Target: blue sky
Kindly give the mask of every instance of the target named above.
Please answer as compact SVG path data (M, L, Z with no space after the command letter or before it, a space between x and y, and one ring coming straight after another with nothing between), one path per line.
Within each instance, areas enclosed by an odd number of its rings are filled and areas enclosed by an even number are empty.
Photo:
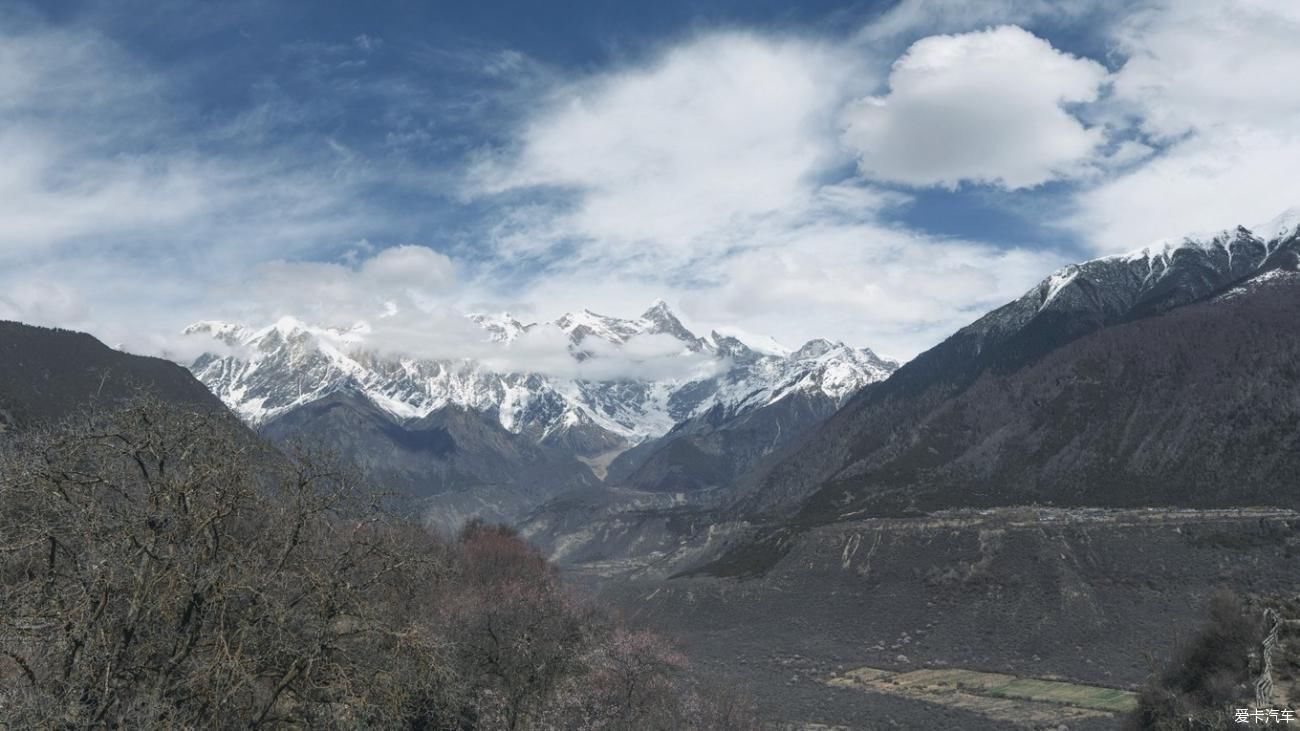
M791 345L822 335L906 358L1029 287L1063 263L1137 248L1158 238L1261 221L1300 201L1291 178L1300 158L1298 8L1287 0L1120 2L1113 0L909 0L877 2L260 3L0 2L0 294L0 317L85 329L132 350L188 355L177 332L198 318L264 323L289 314L328 325L399 323L375 347L454 354L462 312L510 310L524 319L546 319L579 307L628 317L663 296L693 325L773 336Z

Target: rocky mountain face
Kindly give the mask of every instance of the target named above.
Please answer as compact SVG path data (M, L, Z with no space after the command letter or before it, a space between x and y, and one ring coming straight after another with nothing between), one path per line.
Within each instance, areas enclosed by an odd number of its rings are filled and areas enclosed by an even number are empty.
M813 430L763 460L711 502L646 489L599 501L559 496L524 520L522 530L628 614L679 634L701 660L734 669L778 718L827 726L973 729L1058 728L1071 710L997 698L985 703L957 693L906 695L907 682L862 685L861 678L943 673L1062 679L1100 692L1131 691L1151 673L1142 657L1172 654L1189 627L1198 624L1215 586L1245 597L1294 586L1294 557L1300 548L1300 432L1300 341L1294 325L1300 313L1300 241L1293 216L1278 223L1184 240L1069 267L858 394ZM1071 729L1115 728L1117 711L1069 717Z
M541 324L523 324L509 315L471 316L489 338L507 347L522 334L541 328L556 329L568 338L570 355L576 362L599 357L602 349L622 347L643 336L667 336L679 345L683 355L695 354L714 367L696 377L659 380L620 377L602 380L562 377L533 372L500 372L473 360L451 361L385 356L366 350L364 332L317 327L287 317L263 329L221 322L198 322L186 330L188 334L212 336L222 346L194 361L190 370L237 413L255 425L348 386L397 419L420 418L450 405L493 414L503 428L539 442L564 444L580 454L595 454L621 444L633 444L666 432L679 422L717 406L736 412L774 401L794 390L816 391L837 400L892 372L897 365L868 351L818 339L789 354L761 353L737 339L714 333L707 338L693 335L662 302L657 302L638 319L618 319L584 311Z
M196 322L186 333L214 338L213 351L195 360L190 370L245 420L276 440L308 439L330 445L354 459L383 484L391 484L454 517L474 512L509 518L544 497L597 484L605 477L656 490L684 491L725 485L773 450L820 421L863 385L887 377L898 365L869 351L818 339L794 351L759 350L734 337L715 332L703 337L691 333L663 302L656 302L638 319L619 319L582 310L551 322L525 324L508 315L471 315L489 341L506 350L537 334L562 336L574 364L594 364L651 340L695 366L672 378L589 378L534 372L510 372L471 360L450 361L391 356L366 349L364 331L321 328L288 317L262 328L219 322ZM445 433L429 425L448 421L459 430ZM614 459L631 447L635 454Z
M904 366L887 381L867 387L815 431L800 448L751 483L738 510L825 519L868 511L909 511L956 505L989 505L1046 502L1077 505L1202 505L1295 503L1298 495L1289 478L1298 465L1293 425L1299 412L1294 362L1300 351L1293 324L1300 301L1298 213L1293 211L1268 224L1156 244L1131 253L1064 267L1015 301L992 312Z
M512 522L518 513L554 493L597 485L600 481L573 455L542 445L504 428L491 415L453 405L412 420L399 420L357 390L345 388L265 421L259 431L276 443L301 443L333 452L356 466L378 486L399 496L400 508L425 515L430 523L451 531L470 516Z
M710 342L736 365L723 379L722 388L735 396L715 400L678 423L666 434L621 453L610 466L607 479L612 483L654 492L688 492L727 487L764 459L820 423L862 385L862 373L883 373L893 365L827 340L813 340L782 361L760 357L737 339L714 334Z
M816 418L799 434L736 469L719 455L734 457L776 434L777 413L791 419L799 411L769 405L723 422L724 433L713 434L708 413L684 422L666 436L622 454L609 470L629 492L594 495L580 507L585 520L572 520L575 503L570 497L540 506L522 525L525 533L560 556L585 560L646 559L682 565L681 556L708 556L711 537L735 534L744 551L763 549L793 527L871 516L920 515L945 508L1040 504L1067 506L1293 506L1300 504L1300 492L1290 475L1300 468L1300 392L1295 364L1300 348L1293 326L1300 302L1298 215L1289 215L1271 224L1153 245L1139 251L1066 267L1004 307L997 309L904 366L883 382L868 384L829 417ZM751 436L741 447L726 440L748 429ZM734 527L759 526L752 541ZM656 503L648 498L669 489L671 501Z
M110 348L88 334L0 321L0 432L58 420L93 404L105 406L142 394L179 404L224 411L222 404L183 368L167 360L127 354Z

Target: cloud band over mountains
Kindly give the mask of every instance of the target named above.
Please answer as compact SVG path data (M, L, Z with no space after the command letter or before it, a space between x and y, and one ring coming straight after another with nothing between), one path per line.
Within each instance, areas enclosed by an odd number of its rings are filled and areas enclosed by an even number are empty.
M286 314L329 324L367 322L376 347L470 354L462 313L508 309L539 321L581 307L627 316L661 295L702 328L730 326L793 343L824 335L906 358L1068 261L1133 248L1157 238L1266 218L1296 202L1287 181L1300 157L1300 130L1295 129L1300 8L1281 0L1169 3L905 0L838 25L735 18L628 38L611 31L610 50L577 63L551 48L520 50L512 37L420 40L391 23L383 33L326 17L313 32L247 7L154 10L137 20L160 33L144 40L113 4L94 4L57 18L22 2L0 5L0 288L0 317L85 329L135 351L180 353L179 329L199 318L268 322ZM180 41L201 44L217 37L241 39L227 53L188 57Z

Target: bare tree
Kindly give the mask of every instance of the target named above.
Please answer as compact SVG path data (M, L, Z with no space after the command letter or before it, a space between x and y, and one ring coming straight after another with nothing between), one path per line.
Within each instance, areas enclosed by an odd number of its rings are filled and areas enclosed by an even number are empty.
M25 433L0 445L0 714L16 727L101 728L709 729L754 728L750 715L713 713L684 674L685 659L653 634L628 631L567 592L551 564L509 528L474 522L450 544L414 522L390 515L347 467L321 454L273 452L226 414L189 411L146 399L114 412L89 414L55 428Z
M398 526L363 500L350 472L311 458L273 460L223 414L172 411L158 403L143 402L110 414L89 416L61 428L28 435L6 451L0 487L0 632L8 665L0 671L20 682L6 702L11 717L56 718L66 726L251 726L313 723L322 717L384 720L439 690L445 643L421 621L432 614L432 593L401 595L409 586L435 585L446 566L445 552L426 534ZM401 648L396 664L383 655Z

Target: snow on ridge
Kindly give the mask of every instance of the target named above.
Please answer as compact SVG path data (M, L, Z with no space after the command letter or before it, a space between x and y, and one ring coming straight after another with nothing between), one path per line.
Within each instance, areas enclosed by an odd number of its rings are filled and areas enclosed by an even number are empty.
M1284 269L1272 269L1249 279L1216 296L1214 301L1226 301L1234 299L1270 283L1281 281L1300 280L1300 272Z
M471 313L466 316L486 331L491 339L498 342L507 343L511 342L535 326L535 322L526 324L518 320L510 312L502 312L498 313Z
M1300 228L1300 205L1288 209L1269 221L1251 226L1250 230L1265 242L1269 242L1295 234Z
M1296 233L1300 228L1300 205L1287 209L1268 221L1249 226L1240 225L1222 229L1187 233L1181 236L1159 239L1137 249L1124 253L1100 257L1094 261L1119 259L1129 261L1170 257L1175 250L1194 247L1205 252L1216 248L1225 248L1233 241L1243 236L1249 236L1266 244Z
M597 428L634 443L665 433L681 420L720 404L737 411L766 403L795 389L818 390L838 400L867 383L887 377L897 365L866 350L818 339L793 352L782 346L776 354L757 349L739 365L724 357L727 370L683 379L600 382L579 381L535 373L500 374L475 361L453 362L384 357L364 350L364 324L345 329L314 326L289 316L257 329L233 323L205 320L185 328L188 334L204 334L239 347L225 357L211 353L190 366L195 375L244 419L257 424L344 387L357 389L380 408L401 420L419 418L450 404L496 414L502 426L515 433L550 434L569 429ZM723 355L711 339L700 339L683 326L661 299L637 319L610 318L585 310L545 324L598 337L619 346L635 335L656 332L683 340L683 355ZM469 315L494 340L507 343L530 328L506 313Z
M1071 265L1054 272L1045 282L1046 286L1043 300L1039 307L1040 311L1048 306L1062 290L1077 278L1080 270L1076 265Z
M734 339L759 354L783 357L788 357L793 354L795 350L781 343L770 335L756 335L737 327L731 326L721 326L714 329L713 333ZM716 348L716 344L710 337L705 340Z
M1173 265L1176 254L1181 251L1194 256L1203 255L1202 264L1218 271L1228 280L1258 273L1283 241L1300 233L1300 207L1292 207L1267 222L1250 227L1238 226L1213 232L1191 234L1181 237L1161 239L1129 252L1104 256L1060 268L1025 293L1017 302L1035 307L1038 312L1045 310L1072 284L1081 277L1097 283L1119 275L1122 279L1135 274L1141 279L1139 283L1127 285L1116 282L1117 287L1133 286L1132 296L1162 281ZM978 321L987 327L994 312ZM1239 259L1244 254L1248 257L1249 265L1244 267ZM1112 267L1116 264L1122 265L1118 274Z

